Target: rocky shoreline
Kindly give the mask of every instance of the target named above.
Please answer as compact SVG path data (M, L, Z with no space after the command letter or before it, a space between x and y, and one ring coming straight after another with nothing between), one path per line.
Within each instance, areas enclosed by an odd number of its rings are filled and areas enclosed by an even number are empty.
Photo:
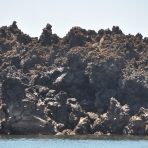
M79 27L74 27L69 31L65 37L61 38L52 33L52 26L48 23L39 38L33 38L28 35L23 33L18 27L15 21L9 26L4 26L0 28L0 134L39 134L62 135L84 135L88 134L99 135L121 134L136 135L148 135L148 38L143 38L142 34L130 35L125 35L118 26L113 26L112 30L108 29L104 30L102 29L97 32L90 30L86 30Z

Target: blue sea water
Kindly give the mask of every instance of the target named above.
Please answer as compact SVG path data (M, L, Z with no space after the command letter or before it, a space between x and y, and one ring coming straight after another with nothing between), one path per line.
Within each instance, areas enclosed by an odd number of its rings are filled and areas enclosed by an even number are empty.
M70 138L72 139L66 138L60 138L42 137L1 137L0 140L0 148L148 148L148 140L146 139L139 138L133 139L123 139L118 137L118 138L111 139L107 138L98 138L92 139L88 138Z

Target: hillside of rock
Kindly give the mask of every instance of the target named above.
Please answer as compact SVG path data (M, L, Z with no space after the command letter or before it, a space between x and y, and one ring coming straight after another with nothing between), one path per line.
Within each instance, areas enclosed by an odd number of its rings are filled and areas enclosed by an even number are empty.
M62 39L57 35L52 33L52 26L49 24L44 28L39 38L33 38L21 31L18 27L15 21L9 26L2 26L0 29L0 134L49 134L58 135L93 134L97 135L108 134L120 134L143 135L148 135L148 38L142 36L139 32L135 35L125 35L118 26L113 26L112 30L108 29L104 30L102 29L97 32L93 30L86 30L79 27L73 27Z

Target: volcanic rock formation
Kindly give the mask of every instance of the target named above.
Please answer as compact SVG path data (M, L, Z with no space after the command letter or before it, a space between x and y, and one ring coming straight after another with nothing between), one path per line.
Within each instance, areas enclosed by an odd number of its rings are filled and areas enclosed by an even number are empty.
M28 35L23 33L18 27L15 21L11 26L4 26L0 28L0 134L47 134L64 135L87 134L123 134L148 135L148 38L143 38L142 34L130 35L125 35L118 26L113 26L112 30L109 29L105 30L102 29L97 32L90 30L86 30L79 27L73 27L65 37L61 38L52 33L52 26L48 23L39 38L33 38Z

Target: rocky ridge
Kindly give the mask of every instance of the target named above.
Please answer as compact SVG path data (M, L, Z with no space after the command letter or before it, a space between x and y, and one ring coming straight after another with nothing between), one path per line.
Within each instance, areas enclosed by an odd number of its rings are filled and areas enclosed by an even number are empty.
M148 135L148 38L143 38L142 34L130 35L125 35L118 26L113 26L112 30L108 29L104 30L102 29L97 32L90 30L86 30L79 27L74 27L69 31L65 37L61 38L52 33L52 26L48 23L39 38L33 38L28 35L23 33L18 27L15 21L9 26L4 26L0 28L0 134L49 134L58 135L93 134L98 135L107 134L121 134L144 135Z

